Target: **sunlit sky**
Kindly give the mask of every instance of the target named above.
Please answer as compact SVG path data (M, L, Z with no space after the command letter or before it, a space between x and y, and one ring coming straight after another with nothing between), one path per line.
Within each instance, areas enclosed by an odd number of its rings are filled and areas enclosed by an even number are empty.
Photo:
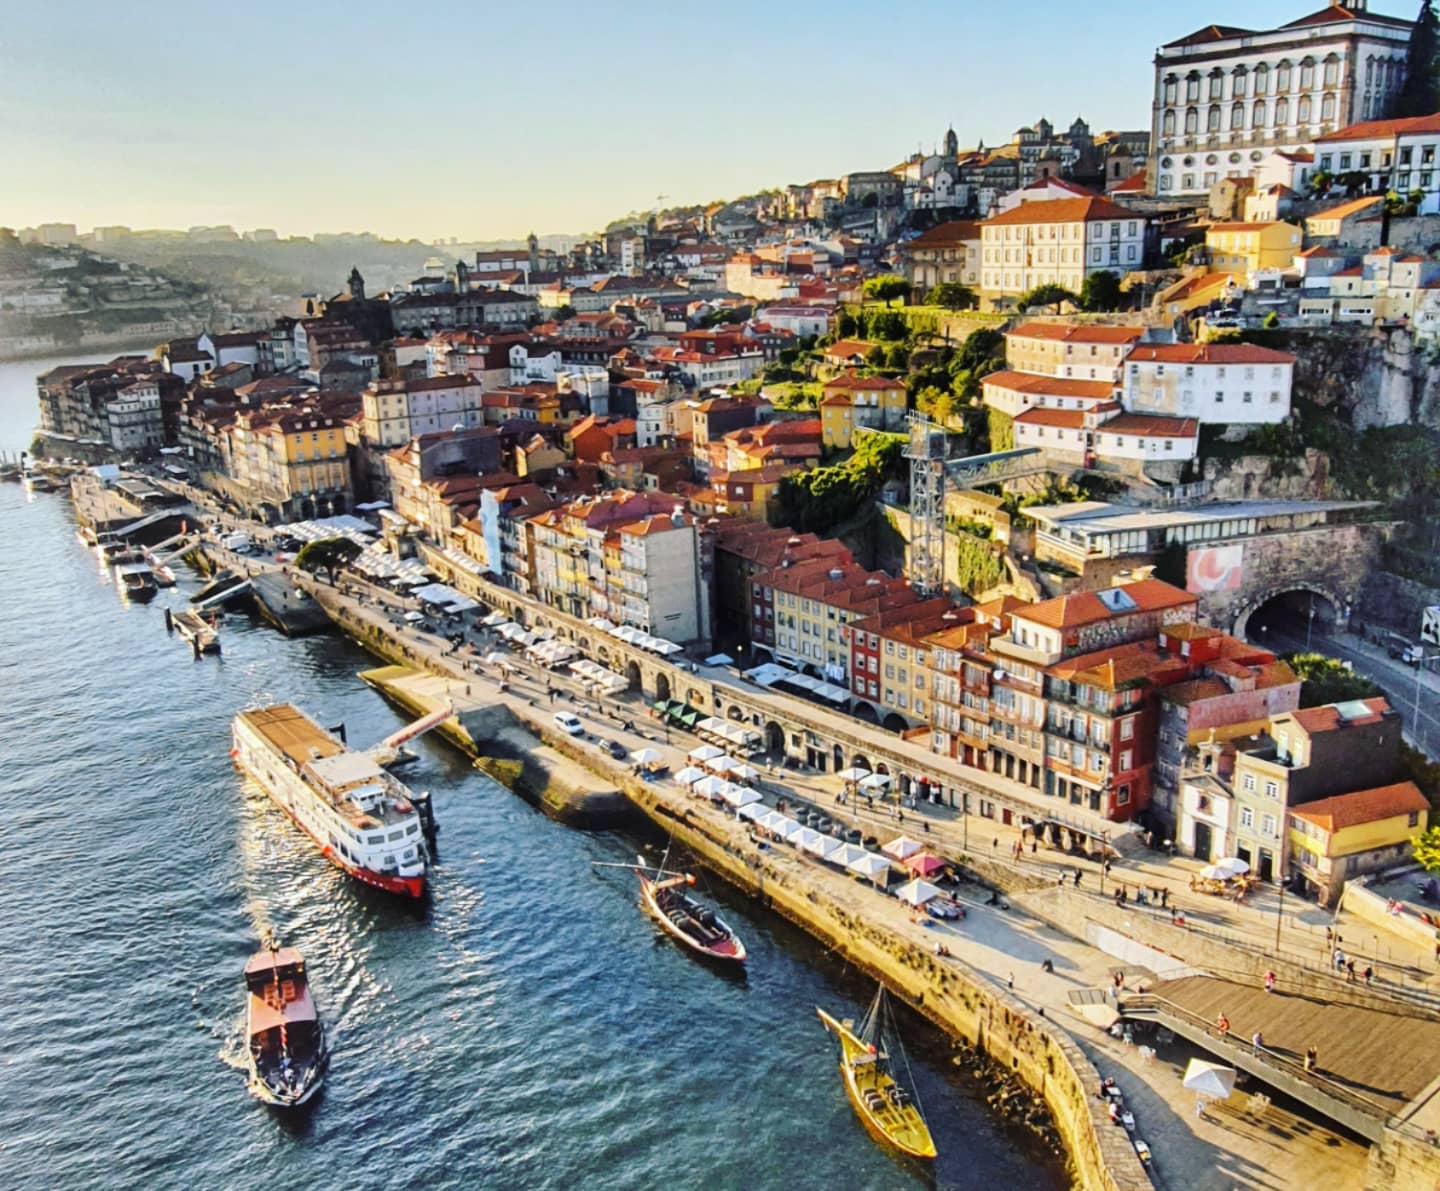
M284 234L366 230L397 237L484 239L593 230L632 209L721 198L855 170L889 167L919 146L934 146L953 122L963 145L1003 143L1015 128L1044 116L1062 128L1082 114L1094 128L1147 128L1154 47L1212 22L1266 29L1323 7L1323 0L1219 0L1179 5L1140 0L1004 4L978 0L836 0L802 5L736 0L727 5L554 0L543 3L437 0L420 6L315 0L297 4L82 0L12 0L0 28L0 221L14 227L55 220L81 225L274 227ZM1376 11L1412 17L1415 4L1371 0Z

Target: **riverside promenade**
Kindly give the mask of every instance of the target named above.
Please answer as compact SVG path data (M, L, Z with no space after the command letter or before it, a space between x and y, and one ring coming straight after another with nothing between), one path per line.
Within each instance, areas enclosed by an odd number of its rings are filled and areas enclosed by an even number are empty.
M1195 1117L1179 1081L1193 1049L1179 1044L1146 1061L1137 1047L1111 1037L1068 1012L1070 991L1108 986L1114 962L1101 952L1049 926L1017 905L1002 911L970 896L964 922L913 921L900 903L787 849L773 846L757 859L777 879L823 889L836 905L915 956L930 956L941 942L954 958L929 962L954 967L1028 1013L1057 1025L1101 1075L1117 1078L1137 1119L1137 1131L1155 1155L1150 1175L1156 1187L1209 1190L1309 1185L1324 1179L1338 1189L1363 1186L1367 1155L1364 1145L1274 1104L1261 1117L1245 1112L1245 1097L1237 1096L1235 1105L1213 1106L1203 1120ZM389 658L448 677L457 699L468 686L473 698L507 704L518 719L544 734L553 707L578 713L593 743L575 745L603 782L615 777L615 764L599 747L600 741L616 741L628 749L659 748L673 772L699 739L648 719L640 699L594 700L566 677L535 667L514 653L506 658L507 691L501 692L498 668L479 665L476 654L455 651L450 643L399 621L408 604L380 590L356 584L347 592L298 576L342 622L385 635ZM741 823L674 787L655 787L655 795L739 853L751 846ZM759 783L767 799L823 796L826 790L785 771ZM903 829L920 837L921 822L908 813L905 823L867 810L860 817L877 832ZM1106 1122L1097 1105L1099 1137L1129 1146L1122 1130ZM931 819L931 835L941 835L940 820Z

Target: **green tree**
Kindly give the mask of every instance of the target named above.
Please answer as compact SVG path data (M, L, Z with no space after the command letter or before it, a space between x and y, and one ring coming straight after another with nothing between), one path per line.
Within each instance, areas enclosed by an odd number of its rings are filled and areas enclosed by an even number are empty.
M909 330L903 315L894 310L878 311L870 321L870 333L874 338L895 341L906 339Z
M1325 196L1336 180L1332 172L1324 170L1318 170L1309 178L1309 185L1312 193L1318 196Z
M886 350L884 346L877 344L871 347L867 352L865 358L868 365L874 368L884 368L886 359Z
M1337 184L1344 188L1347 197L1356 197L1370 185L1370 175L1361 170L1351 170L1339 175L1335 180Z
M910 291L910 283L903 277L892 274L886 274L867 279L863 284L862 291L864 296L872 300L884 302L888 306L896 299L906 297Z
M1411 32L1404 83L1392 103L1391 115L1395 117L1411 117L1429 115L1440 109L1440 91L1437 87L1437 57L1440 53L1440 23L1431 0L1422 0L1417 18Z
M566 305L559 308L555 311L554 318L555 322L564 322L576 316L576 310L572 306Z
M333 585L337 570L352 563L362 552L363 548L360 544L347 537L334 537L315 540L304 545L295 558L295 566L312 574L324 571L329 582Z
M957 282L943 282L934 286L929 292L926 298L927 304L939 306L951 310L974 309L978 304L978 297L972 288Z
M1010 450L1014 446L1013 433L1013 419L999 410L987 408L989 447L992 452Z
M1077 306L1081 303L1079 298L1061 285L1048 283L1037 286L1019 298L1018 305L1021 310L1037 307L1053 306L1056 314L1060 313L1060 306L1067 302Z
M1113 311L1119 309L1122 299L1120 280L1119 274L1108 270L1103 270L1087 276L1083 284L1080 299L1080 306L1087 311Z
M1002 331L994 328L980 328L970 334L952 360L951 367L952 375L962 371L976 371L991 359L1004 361L1005 339Z
M1440 872L1440 826L1434 826L1412 839L1412 856L1428 873Z
M890 369L902 371L908 368L909 358L909 351L901 344L895 344L888 349L887 358L887 364Z
M941 389L931 404L930 417L935 421L943 425L947 424L955 415L958 409L958 403L953 393Z
M842 310L837 317L836 326L836 334L842 338L848 338L854 336L858 333L858 329L855 317L847 310Z
M1369 679L1355 673L1340 660L1313 651L1292 653L1286 659L1291 667L1302 680L1301 707L1313 707L1331 703L1370 698L1382 693L1379 687Z

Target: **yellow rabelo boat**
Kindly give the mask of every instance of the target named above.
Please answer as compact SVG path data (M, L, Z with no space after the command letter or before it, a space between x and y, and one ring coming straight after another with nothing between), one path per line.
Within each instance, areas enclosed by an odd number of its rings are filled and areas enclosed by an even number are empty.
M890 1057L886 1049L881 1019L889 1014L884 989L881 985L857 1032L851 1021L838 1021L823 1010L816 1010L823 1025L838 1036L841 1046L841 1068L848 1096L867 1129L880 1140L892 1146L905 1156L928 1161L936 1157L934 1142L918 1102L896 1080L890 1071Z

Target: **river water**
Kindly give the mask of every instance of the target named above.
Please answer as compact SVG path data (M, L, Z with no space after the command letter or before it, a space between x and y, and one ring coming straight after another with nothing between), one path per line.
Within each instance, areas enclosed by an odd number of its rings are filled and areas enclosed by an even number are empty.
M356 886L331 867L228 761L230 717L254 701L292 700L364 745L394 729L399 717L354 677L368 657L336 636L290 641L237 615L224 624L224 658L198 662L163 630L163 607L180 604L193 579L147 606L126 605L74 536L68 500L0 484L0 838L4 859L0 927L0 1174L15 1187L674 1188L899 1188L925 1185L867 1138L842 1094L832 1043L814 1016L815 1005L858 1017L872 991L867 982L797 931L712 880L708 890L751 949L748 979L726 979L660 940L636 908L633 875L593 864L624 861L657 841L564 828L481 776L443 742L423 740L411 784L432 791L442 831L432 902L422 911ZM304 1116L286 1120L249 1099L238 1063L243 1005L240 969L266 929L304 950L332 1037L333 1063L323 1095ZM992 1117L937 1032L906 1018L915 1080L941 1150L933 1181L943 1187L1051 1190L1068 1185L1062 1161ZM0 450L26 447L34 421L34 376L52 362L0 365Z

